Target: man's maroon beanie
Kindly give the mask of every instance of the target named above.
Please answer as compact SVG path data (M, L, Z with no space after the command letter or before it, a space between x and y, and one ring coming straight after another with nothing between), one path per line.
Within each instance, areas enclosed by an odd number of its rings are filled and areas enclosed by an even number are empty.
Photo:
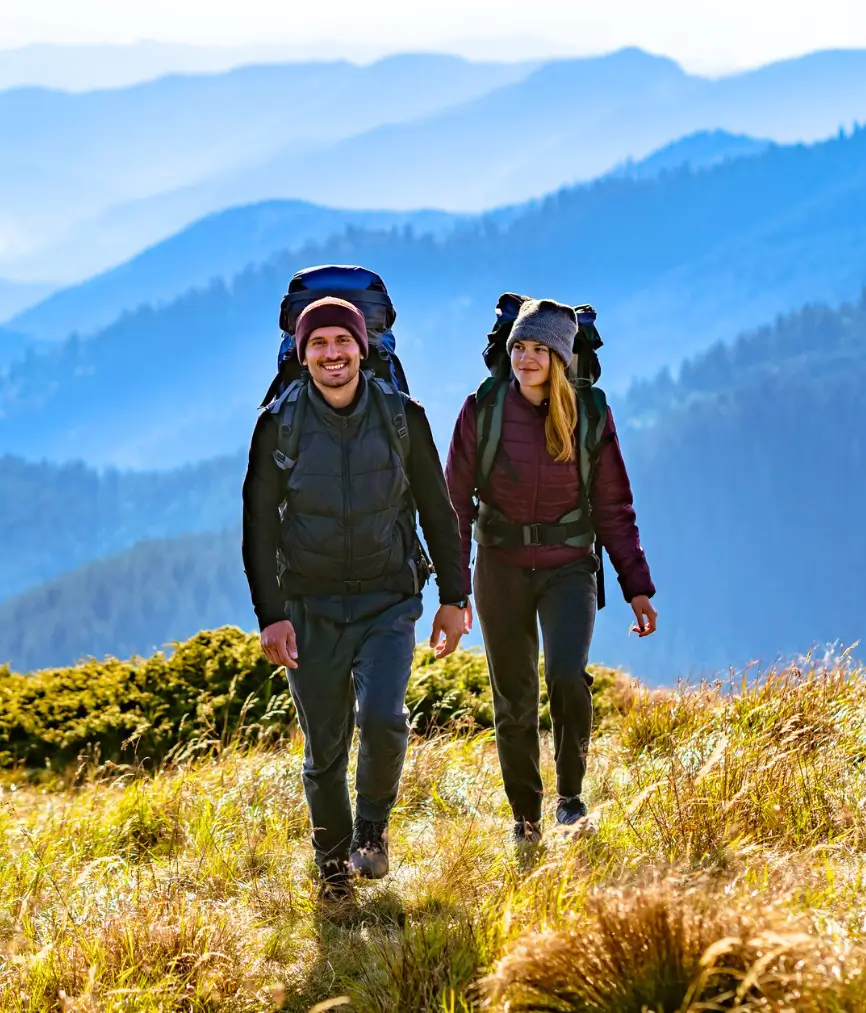
M369 346L365 318L362 312L349 302L329 295L309 304L298 317L295 329L295 336L299 361L304 362L306 344L313 331L323 327L343 327L354 337L360 347L362 359L367 357Z

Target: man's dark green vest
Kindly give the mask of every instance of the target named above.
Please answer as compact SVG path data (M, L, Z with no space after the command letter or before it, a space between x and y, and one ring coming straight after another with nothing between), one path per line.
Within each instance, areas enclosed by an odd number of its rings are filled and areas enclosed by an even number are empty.
M267 408L277 419L281 434L275 458L286 477L285 498L281 508L281 584L287 597L395 591L414 594L424 585L416 550L414 502L385 397L365 374L361 375L358 401L350 413L342 415L332 410L305 377Z

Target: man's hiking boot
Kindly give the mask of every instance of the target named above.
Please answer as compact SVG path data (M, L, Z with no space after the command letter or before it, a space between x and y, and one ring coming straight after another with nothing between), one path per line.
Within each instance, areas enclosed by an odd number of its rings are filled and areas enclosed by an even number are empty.
M388 822L374 822L356 816L350 851L349 866L350 873L357 877L368 879L381 879L389 872L388 848Z
M354 894L351 875L346 860L333 860L324 863L319 869L320 874L318 895L320 902L329 905L341 905L352 901Z
M559 825L569 827L574 827L576 832L589 835L597 833L597 826L589 819L587 807L579 796L567 797L560 797L557 804L556 815L556 820Z
M522 845L540 843L542 836L542 828L541 821L532 821L524 819L519 819L515 821L513 828L513 835L515 842Z

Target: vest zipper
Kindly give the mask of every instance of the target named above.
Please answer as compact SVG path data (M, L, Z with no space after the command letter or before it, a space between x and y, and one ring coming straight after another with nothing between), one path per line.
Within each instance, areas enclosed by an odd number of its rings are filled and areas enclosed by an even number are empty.
M345 554L347 579L352 580L352 547L351 532L349 520L351 515L349 469L349 462L347 432L349 420L345 418L341 418L342 430L341 436L343 501L344 523L344 550Z

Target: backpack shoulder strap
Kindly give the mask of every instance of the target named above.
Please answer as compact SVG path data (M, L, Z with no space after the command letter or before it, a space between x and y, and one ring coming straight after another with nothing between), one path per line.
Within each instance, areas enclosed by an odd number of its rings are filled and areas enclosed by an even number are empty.
M410 439L405 406L410 397L386 381L374 375L368 375L371 394L384 418L392 445L399 457L404 470L407 470L410 448Z
M591 517L590 493L596 464L602 447L603 436L607 420L607 399L603 390L595 386L580 385L576 388L579 410L577 441L577 450L579 470L581 482L581 497L587 517ZM600 611L605 607L606 599L602 546L596 537L594 549L599 561L599 569L597 573L597 607Z
M291 383L281 396L268 405L267 411L276 417L278 425L277 447L273 454L275 462L280 469L290 473L296 463L300 437L309 397L306 379L302 378Z
M476 489L484 488L489 482L501 438L505 399L508 388L508 382L490 376L480 386L476 394Z
M579 408L577 439L577 448L581 482L583 488L588 496L591 486L594 469L602 443L602 439L607 419L607 400L603 390L595 386L581 385L576 388Z

